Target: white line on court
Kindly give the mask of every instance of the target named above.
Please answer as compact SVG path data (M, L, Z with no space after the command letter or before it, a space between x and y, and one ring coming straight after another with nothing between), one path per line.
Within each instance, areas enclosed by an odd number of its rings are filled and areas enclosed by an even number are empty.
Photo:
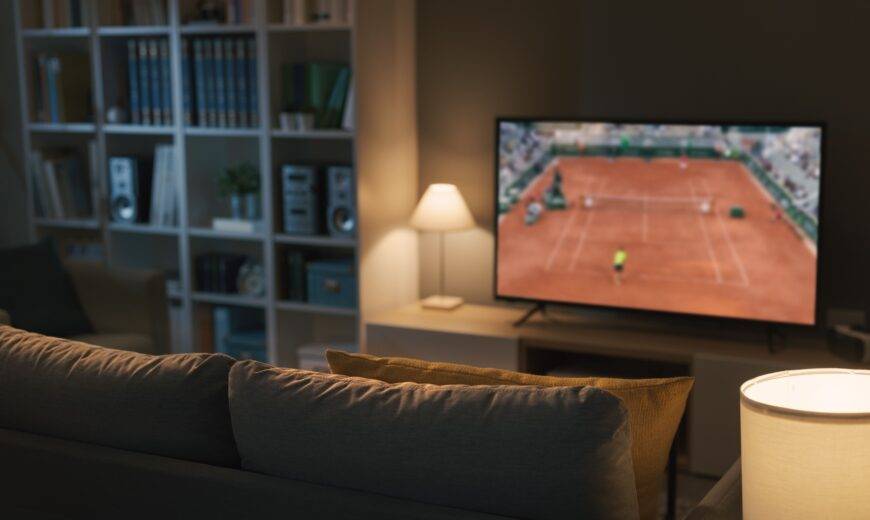
M643 200L642 228L642 243L646 243L648 234L648 216L647 212L648 200L648 195L644 191Z
M720 212L716 211L717 220L724 236L730 252L738 267L741 277L743 286L749 286L749 280L742 260L737 252L726 226L725 225ZM702 178L702 183L707 194L709 197L711 195L711 191L705 179Z
M699 212L697 216L703 235L708 254L713 263L717 283L722 283L722 273L717 259L715 255L706 225L703 218ZM696 198L696 192L694 186L693 180L689 178L689 185L692 192L692 197Z
M596 212L594 211L589 211L588 216L581 230L581 235L573 252L569 266L569 270L573 271L588 234L588 230ZM598 189L602 189L607 182L607 177L601 183ZM591 188L591 180L588 187L586 188Z

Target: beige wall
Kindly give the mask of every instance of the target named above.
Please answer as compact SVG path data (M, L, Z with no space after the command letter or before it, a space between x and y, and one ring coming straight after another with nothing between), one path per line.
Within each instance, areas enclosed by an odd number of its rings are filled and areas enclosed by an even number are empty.
M497 116L520 115L533 116L575 114L579 105L580 2L573 0L524 1L520 0L419 0L417 10L417 91L420 179L418 196L432 182L456 183L465 197L477 221L477 229L447 236L446 292L462 296L473 302L492 302L494 153L494 121ZM431 294L437 290L437 240L423 234L420 243L421 295Z

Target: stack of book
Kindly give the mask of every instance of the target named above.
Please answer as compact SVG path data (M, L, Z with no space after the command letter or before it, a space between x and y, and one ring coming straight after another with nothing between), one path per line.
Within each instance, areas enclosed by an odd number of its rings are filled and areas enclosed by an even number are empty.
M102 25L167 25L167 17L166 0L99 0L99 6Z
M90 84L90 63L87 55L82 53L41 52L36 54L34 64L34 113L36 121L55 123L88 121L91 117L92 98Z
M177 221L178 205L176 188L178 183L177 164L174 145L162 144L156 146L155 151L151 189L150 224L157 226L175 226Z
M91 193L92 187L92 180L98 178L95 174L96 164L96 146L94 141L90 141L88 148L88 160L85 164L75 152L69 150L41 151L35 150L31 152L31 175L33 180L36 214L41 217L54 219L77 218L90 218L94 216Z
M246 255L223 253L206 253L198 255L195 259L196 286L198 291L229 294L239 294L238 277L240 269L247 259Z
M254 37L223 37L219 38L199 38L182 40L182 83L184 119L187 126L235 128L254 127L259 125L258 106L257 50Z
M86 27L91 23L92 10L90 1L86 0L43 0L30 2L30 13L37 19L41 19L42 27L47 28Z
M307 112L314 114L314 125L318 128L352 128L353 95L350 68L342 64L322 62L284 64L282 68L282 83L284 110L292 112Z
M285 25L295 26L316 23L346 24L352 20L352 0L283 0L272 3L275 9L280 9L280 18ZM272 19L279 18L273 14Z
M129 109L131 123L145 125L172 125L171 60L168 42L164 37L160 39L127 39L127 68Z

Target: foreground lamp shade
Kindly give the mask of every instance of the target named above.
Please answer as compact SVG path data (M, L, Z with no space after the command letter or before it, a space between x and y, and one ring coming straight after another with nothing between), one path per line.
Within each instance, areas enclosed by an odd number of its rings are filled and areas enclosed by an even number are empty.
M813 369L780 372L758 377L743 384L741 388L741 434L743 518L747 520L810 519L828 518L841 520L870 518L870 370Z
M474 226L474 219L467 205L457 187L453 184L435 183L427 188L417 206L411 218L411 225L420 230L427 231L456 231L470 228Z

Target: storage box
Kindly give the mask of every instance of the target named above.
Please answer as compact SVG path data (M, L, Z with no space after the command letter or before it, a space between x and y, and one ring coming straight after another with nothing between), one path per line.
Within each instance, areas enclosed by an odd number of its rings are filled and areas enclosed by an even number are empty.
M312 261L307 264L307 284L308 302L313 304L337 307L356 308L357 283L353 261L349 259L333 259L329 260Z
M243 331L229 333L224 340L224 345L223 352L239 360L244 360L249 359L263 362L267 361L265 342L265 332L261 330Z

